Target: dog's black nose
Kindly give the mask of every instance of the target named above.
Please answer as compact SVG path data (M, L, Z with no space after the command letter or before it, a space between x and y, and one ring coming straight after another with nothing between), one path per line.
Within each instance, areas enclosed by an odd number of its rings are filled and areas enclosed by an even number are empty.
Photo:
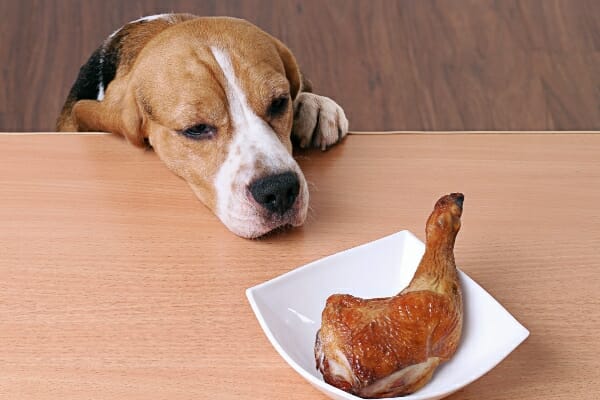
M249 189L255 200L267 210L283 215L288 210L292 207L298 195L300 186L298 176L292 172L287 172L279 174L270 175L255 181L250 185Z

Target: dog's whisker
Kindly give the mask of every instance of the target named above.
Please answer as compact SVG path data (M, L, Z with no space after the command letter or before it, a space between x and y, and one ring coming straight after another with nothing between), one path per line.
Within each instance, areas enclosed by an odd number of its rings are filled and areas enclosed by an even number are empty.
M306 219L309 221L313 221L317 219L317 212L311 207L309 207L308 210Z
M306 182L310 190L319 191L319 189L316 183L308 180Z

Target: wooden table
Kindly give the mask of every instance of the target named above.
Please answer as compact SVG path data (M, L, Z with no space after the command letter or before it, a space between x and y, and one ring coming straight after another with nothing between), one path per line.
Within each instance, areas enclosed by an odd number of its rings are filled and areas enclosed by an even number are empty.
M311 213L306 226L253 242L234 236L197 200L185 183L167 170L152 151L141 151L110 135L0 135L0 399L321 399L325 397L302 380L275 352L261 330L245 298L244 290L310 261L405 228L424 239L424 222L438 196L451 191L463 191L466 196L462 230L457 241L456 258L459 266L484 287L532 332L528 340L491 372L450 399L600 399L600 339L600 134L489 134L353 136L327 153L309 152L297 156L311 184Z

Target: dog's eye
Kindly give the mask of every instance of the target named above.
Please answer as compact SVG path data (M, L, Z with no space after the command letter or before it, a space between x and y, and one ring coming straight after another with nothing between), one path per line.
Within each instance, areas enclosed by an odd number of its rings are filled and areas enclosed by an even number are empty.
M209 139L215 136L217 130L216 127L206 124L198 124L185 129L179 132L183 135L192 139L198 140L205 139Z
M268 113L270 117L276 117L282 115L287 109L289 99L288 95L284 95L274 99L271 103L268 109Z

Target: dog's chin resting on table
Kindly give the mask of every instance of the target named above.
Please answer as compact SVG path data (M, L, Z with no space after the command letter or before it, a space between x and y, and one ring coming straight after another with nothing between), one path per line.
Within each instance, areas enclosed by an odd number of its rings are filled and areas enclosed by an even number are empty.
M310 93L311 87L303 77L291 51L278 40L246 21L227 17L198 17L188 14L162 14L130 22L110 35L82 67L57 121L57 131L106 131L122 135L131 143L138 146L151 146L170 169L189 183L197 197L212 210L231 231L242 237L256 238L282 226L303 224L307 215L309 195L305 177L292 156L292 140L301 147L315 146L324 149L336 143L347 134L348 123L342 108L329 98Z

